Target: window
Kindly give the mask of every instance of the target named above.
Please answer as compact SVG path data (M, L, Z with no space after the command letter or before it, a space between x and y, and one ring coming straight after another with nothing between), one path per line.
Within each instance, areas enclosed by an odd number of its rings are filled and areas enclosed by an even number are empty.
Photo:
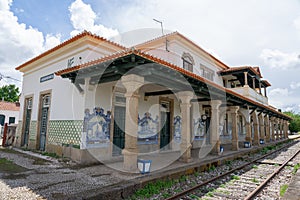
M212 81L213 81L214 75L214 71L201 64L200 67L200 72L202 77L203 75L203 77Z
M11 124L15 123L15 117L9 117L9 124Z
M183 63L183 68L189 71L193 72L194 59L193 58L189 53L183 53L182 57Z

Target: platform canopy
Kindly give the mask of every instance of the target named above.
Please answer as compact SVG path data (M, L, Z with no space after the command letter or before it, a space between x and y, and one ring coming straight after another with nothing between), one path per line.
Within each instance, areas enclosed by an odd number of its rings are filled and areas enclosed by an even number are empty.
M70 79L72 83L74 83L79 90L83 90L80 85L85 84L86 78L89 78L89 84L93 85L120 80L123 75L132 73L144 77L145 81L151 83L159 84L166 86L167 90L155 91L150 91L145 93L145 96L151 96L169 94L180 91L193 90L193 91L197 97L192 101L201 101L220 100L223 102L222 106L230 106L234 105L261 112L267 113L271 116L275 116L284 119L290 120L290 117L276 110L272 107L259 103L237 93L213 82L185 69L149 54L141 52L135 49L127 49L127 50L103 57L99 59L55 72L55 75ZM221 74L230 73L225 70ZM252 70L244 68L241 71L245 70L252 71ZM259 74L252 73L259 78Z

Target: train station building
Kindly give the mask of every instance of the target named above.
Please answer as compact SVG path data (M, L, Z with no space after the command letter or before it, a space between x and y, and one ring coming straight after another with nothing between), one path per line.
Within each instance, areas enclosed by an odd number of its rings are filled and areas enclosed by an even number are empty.
M217 155L229 149L233 151L258 145L287 139L289 118L277 109L268 104L267 89L271 84L263 78L259 67L251 66L230 67L200 47L182 34L175 32L129 47L127 47L85 31L80 34L47 51L15 68L23 73L23 84L20 102L21 106L17 134L17 146L54 153L68 157L80 163L91 163L97 161L104 161L122 160L124 171L135 171L137 167L137 160L144 156L177 153L179 161L186 162L192 161L194 156L204 156L208 153Z

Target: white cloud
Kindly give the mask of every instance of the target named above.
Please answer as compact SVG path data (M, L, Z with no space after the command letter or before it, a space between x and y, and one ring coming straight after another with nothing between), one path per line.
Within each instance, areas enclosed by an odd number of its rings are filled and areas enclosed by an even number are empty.
M268 65L272 68L276 68L285 70L287 69L291 69L300 68L300 54L298 53L285 53L281 51L278 50L264 49L261 54L260 57L263 59L264 63Z
M290 93L287 88L276 88L269 91L269 97L288 96Z
M274 106L280 109L282 109L282 111L293 111L297 113L299 112L300 114L300 107L298 103L299 101L300 103L300 97L296 95L292 92L290 91L286 88L277 88L270 90L268 95L269 99L269 104Z
M114 29L106 27L101 24L95 24L95 19L96 21L97 16L89 4L85 4L82 0L76 0L76 1L72 3L69 9L71 15L70 19L75 30L74 29L71 33L71 37L83 31L84 30L91 31L91 32L107 38L109 38L118 34L118 31Z
M298 30L300 31L300 16L296 18L293 22L294 27Z
M51 35L52 34L47 34L45 38L45 42L44 47L45 50L49 49L60 44L61 40L61 34Z
M295 89L300 88L300 82L292 82L290 85L291 89Z
M60 43L60 36L48 36L44 37L43 33L34 28L23 23L19 23L17 17L10 11L10 7L12 4L12 0L0 0L0 63L1 73L5 76L9 76L21 80L21 74L13 69L14 68L29 59L39 54L49 48ZM10 79L4 79L0 81L0 85L11 83L13 81ZM20 86L19 81L14 83Z

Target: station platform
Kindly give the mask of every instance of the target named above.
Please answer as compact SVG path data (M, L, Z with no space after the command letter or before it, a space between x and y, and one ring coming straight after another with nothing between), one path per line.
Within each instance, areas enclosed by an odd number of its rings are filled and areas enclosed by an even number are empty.
M274 144L274 142L258 146L254 146L250 148L240 148L239 151L233 151L228 148L225 149L222 155L213 155L209 154L203 157L201 153L200 154L194 153L192 161L188 163L180 162L178 158L178 152L164 152L164 153L142 156L143 159L152 159L151 172L147 174L135 173L127 173L117 169L122 169L123 162L119 161L105 164L100 164L88 166L69 165L65 165L53 158L47 158L39 154L14 148L12 148L23 154L1 152L0 156L12 160L17 164L30 170L25 172L26 179L13 180L13 185L8 179L4 179L3 183L7 184L11 189L13 194L19 187L26 187L36 194L48 199L56 199L59 197L63 199L122 199L127 198L138 189L153 181L164 179L180 178L182 176L209 169L212 165L216 166L225 163L229 160L244 156L252 152L256 152L267 146ZM295 185L295 194L297 194L297 186L299 189L300 179L300 173L298 170L297 178ZM48 164L36 165L37 161L42 162L38 159L48 159ZM294 139L300 136L292 136L291 139ZM275 141L282 142L286 140ZM52 192L59 190L61 192ZM29 156L24 156L25 153Z

